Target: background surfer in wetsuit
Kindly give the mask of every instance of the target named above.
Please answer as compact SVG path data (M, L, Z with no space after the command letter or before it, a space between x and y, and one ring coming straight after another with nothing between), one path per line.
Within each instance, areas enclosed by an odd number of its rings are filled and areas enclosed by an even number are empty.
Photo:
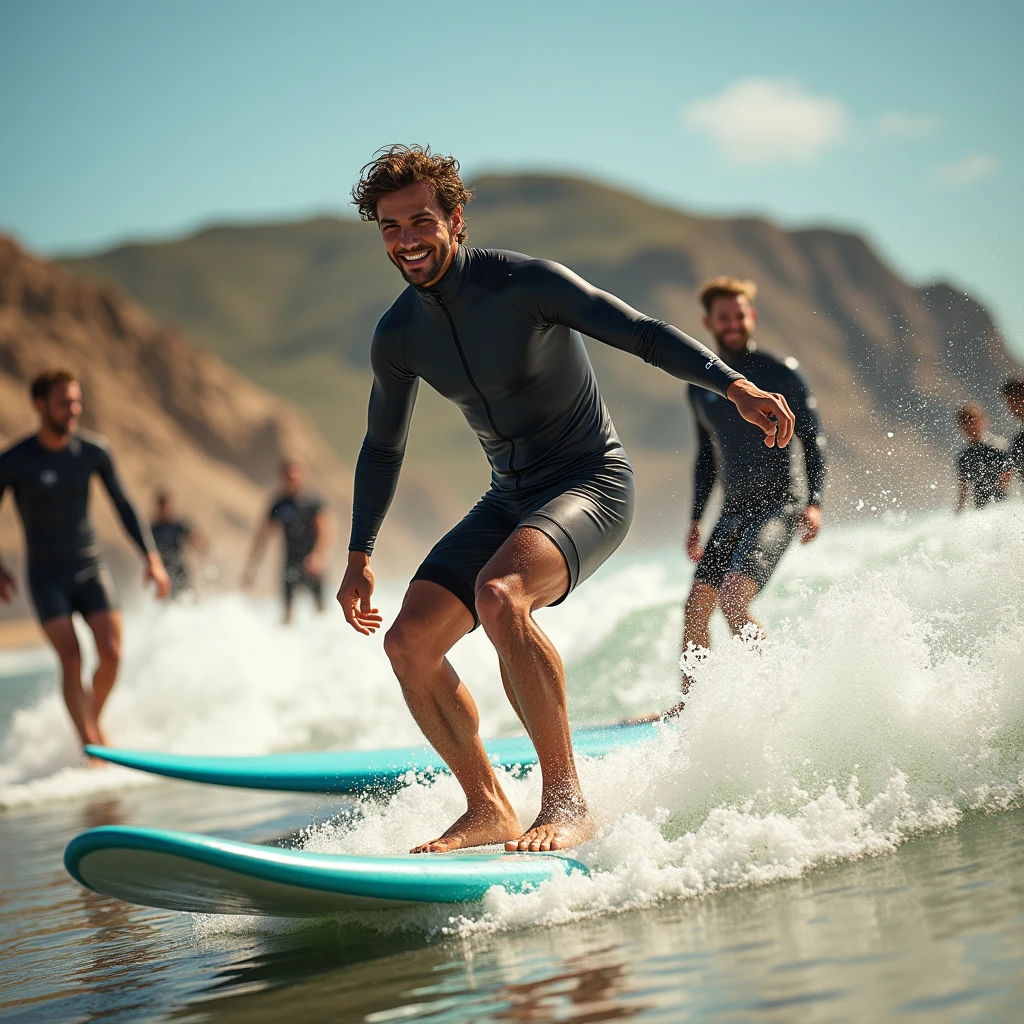
M1002 392L1010 412L1013 416L1024 424L1024 380L1018 379L1009 379L1003 385ZM1012 468L1016 470L1020 483L1024 486L1024 428L1011 439L1009 446L1009 457Z
M513 252L467 248L463 208L471 197L458 175L458 162L420 147L392 146L366 166L352 194L364 220L377 222L387 254L409 285L377 324L370 351L373 376L367 431L356 465L348 567L337 596L348 622L361 634L375 631L383 620L371 601L374 585L369 556L397 485L420 379L460 407L490 461L493 485L466 517L435 545L415 574L384 644L412 715L466 792L467 810L444 834L414 852L441 852L504 841L507 849L536 850L570 847L591 838L595 828L577 778L567 717L564 672L559 654L533 618L536 609L559 603L617 549L633 517L633 474L601 397L581 333L638 356L680 378L710 389L760 429L767 445L788 444L794 419L783 398L764 392L683 332L638 312L555 263ZM505 691L538 752L543 782L540 813L526 832L495 776L480 738L477 706L445 655L479 623L496 649Z
M704 283L698 295L706 313L701 322L714 338L720 355L730 367L756 380L768 390L784 395L795 416L795 432L801 443L807 487L802 494L792 450L763 450L760 434L716 394L691 387L687 393L696 418L698 445L690 531L686 543L687 555L698 565L685 608L683 650L710 648L709 623L715 607L720 607L733 634L740 634L749 624L764 632L750 612L750 604L767 583L797 531L805 544L814 539L820 530L822 492L825 476L825 443L816 402L793 357L783 360L758 349L752 338L757 318L754 283L724 276ZM722 475L725 504L705 546L701 544L700 522L717 476Z
M42 628L61 661L64 699L82 744L107 744L99 719L117 677L121 642L121 617L111 575L102 557L88 509L90 477L99 475L127 532L145 559L145 582L154 581L158 598L166 598L171 586L148 530L141 522L116 473L107 439L77 429L82 410L81 387L72 371L57 368L38 375L31 383L31 398L41 421L37 433L14 444L0 455L0 501L7 487L12 489L26 538L28 587ZM89 693L82 686L80 649L71 620L74 611L84 617L95 638L99 661ZM15 590L14 576L0 563L0 600L9 601Z
M304 490L305 474L303 466L295 459L286 459L280 465L280 491L272 500L267 515L257 530L243 578L243 587L251 587L270 534L279 527L283 537L282 593L284 605L284 624L291 624L294 594L300 589L309 590L320 613L324 610L323 575L331 542L331 524L323 502L319 497Z
M957 412L957 423L969 444L958 454L955 465L958 481L958 494L955 510L958 514L964 509L969 495L973 497L973 505L978 508L1007 499L1012 473L1012 466L1009 455L1002 443L988 433L988 416L980 405L969 403Z
M188 547L202 554L208 549L205 538L195 530L191 523L176 514L171 493L165 489L155 494L155 512L150 524L152 536L171 583L170 599L194 596L195 591L186 557Z

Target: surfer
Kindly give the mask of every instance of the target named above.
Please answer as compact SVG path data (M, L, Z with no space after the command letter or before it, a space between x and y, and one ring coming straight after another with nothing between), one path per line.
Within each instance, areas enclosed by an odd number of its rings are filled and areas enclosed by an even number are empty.
M172 494L165 489L155 494L155 513L150 525L152 536L169 578L171 587L169 597L173 599L194 596L195 590L186 559L186 549L190 547L202 554L207 548L205 538L195 530L189 522L175 515Z
M1003 385L1002 392L1010 412L1015 418L1024 423L1024 379L1009 379ZM1009 456L1012 468L1015 469L1022 484L1024 484L1024 428L1012 438L1009 447Z
M969 443L958 455L955 466L958 480L958 492L955 510L958 514L963 511L969 495L973 495L973 505L978 508L1007 499L1012 473L1010 457L999 439L992 437L988 432L988 416L980 405L969 403L957 411L957 424Z
M309 591L319 612L324 611L323 574L331 542L331 523L323 501L317 496L304 490L305 470L299 461L290 458L282 460L279 470L280 489L273 499L266 515L256 532L242 580L243 587L251 587L271 533L279 527L283 535L284 555L282 570L282 592L284 607L284 625L290 625L295 592L303 588Z
M794 358L780 359L758 349L753 337L757 319L755 283L731 277L717 277L705 283L697 294L705 312L702 323L713 336L720 356L729 367L759 381L768 389L784 396L795 415L795 432L801 444L807 488L800 486L793 450L764 450L759 433L714 392L689 387L688 396L695 415L698 444L691 525L686 542L687 555L698 565L685 607L683 651L705 650L710 647L709 623L715 608L720 607L733 634L740 635L751 626L763 635L763 628L750 612L750 604L770 579L796 532L806 544L816 537L821 527L826 443L815 400ZM724 506L705 546L701 544L700 521L719 473L723 482ZM690 683L684 672L683 687L685 693Z
M363 220L376 222L388 257L409 285L377 324L370 351L373 379L366 432L355 471L349 563L337 596L348 623L361 634L374 633L383 620L371 601L375 582L369 562L374 542L396 489L420 378L459 406L480 442L493 470L491 487L464 519L434 546L415 574L383 643L411 712L466 793L468 809L440 838L416 847L414 852L438 852L505 841L506 849L543 850L569 847L589 839L595 830L576 773L567 718L564 671L557 651L532 616L537 609L559 603L617 549L633 517L633 473L600 395L581 333L638 356L680 378L711 389L763 432L766 446L789 444L794 419L783 397L763 391L679 330L643 315L558 264L513 252L468 248L463 208L471 197L458 175L458 162L417 146L391 146L365 166L352 194ZM525 833L495 775L478 734L478 708L445 655L479 623L497 650L503 687L537 750L543 783L540 814Z
M170 582L149 533L140 520L116 473L108 440L78 429L82 408L81 387L73 371L57 367L39 374L31 383L31 397L39 418L39 430L0 453L0 501L7 487L12 489L26 537L28 587L42 628L61 661L64 700L83 745L108 743L99 718L116 680L119 664L122 622L112 578L100 550L88 507L90 478L95 474L101 479L118 512L124 528L145 559L145 582L153 582L160 600L169 594ZM75 611L85 619L94 637L99 660L89 693L82 686L80 651L71 618ZM8 602L15 592L15 581L9 570L0 563L0 600Z

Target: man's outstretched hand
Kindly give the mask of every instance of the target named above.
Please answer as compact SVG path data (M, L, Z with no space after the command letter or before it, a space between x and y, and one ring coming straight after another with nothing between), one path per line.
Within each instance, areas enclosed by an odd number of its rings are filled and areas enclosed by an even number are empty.
M736 407L743 418L763 430L765 434L764 444L769 447L786 447L793 436L795 419L783 394L764 392L745 377L733 382L727 390L727 397Z
M375 632L382 625L382 618L377 609L371 606L371 599L374 587L374 576L369 564L369 556L362 552L350 551L347 568L337 596L346 620L357 632L367 635Z

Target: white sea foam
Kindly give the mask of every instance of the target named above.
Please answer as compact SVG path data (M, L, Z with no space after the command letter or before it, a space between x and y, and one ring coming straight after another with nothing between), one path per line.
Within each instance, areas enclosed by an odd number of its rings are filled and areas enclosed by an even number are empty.
M793 549L759 605L770 637L753 645L732 641L716 622L713 654L694 668L697 681L678 726L665 726L655 744L580 765L584 786L603 831L575 854L593 873L549 882L532 894L510 896L497 890L459 918L442 909L373 917L376 925L470 931L556 921L791 876L828 861L886 852L916 832L955 824L964 813L1015 807L1024 796L1024 519L1018 504L955 519L947 516L833 528L812 545ZM124 674L110 706L108 725L118 744L190 752L254 753L307 747L391 745L419 740L377 639L366 640L349 633L336 615L306 619L289 632L275 623L273 609L230 597L204 605L129 616ZM606 718L668 704L674 699L680 602L688 577L677 556L613 563L564 605L544 613L543 624L567 658L571 705L576 720ZM414 780L385 804L367 800L355 822L318 827L304 838L308 850L395 854L441 831L464 808L457 784L444 776L431 785ZM39 779L75 751L59 700L53 693L16 713L3 744L0 803L48 800L73 791L79 771ZM453 659L478 699L488 734L515 728L486 639L477 631L458 648ZM504 780L524 821L537 812L539 778ZM381 606L393 612L400 592L386 591ZM128 774L121 773L91 785L124 785Z

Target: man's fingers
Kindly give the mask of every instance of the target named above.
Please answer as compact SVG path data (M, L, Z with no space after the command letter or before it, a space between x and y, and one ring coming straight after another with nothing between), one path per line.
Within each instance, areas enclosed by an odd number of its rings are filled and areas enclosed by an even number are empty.
M795 416L790 408L786 399L782 394L776 394L774 397L779 401L784 415L780 417L776 415L779 420L779 437L776 444L781 447L786 447L792 438L795 430Z

